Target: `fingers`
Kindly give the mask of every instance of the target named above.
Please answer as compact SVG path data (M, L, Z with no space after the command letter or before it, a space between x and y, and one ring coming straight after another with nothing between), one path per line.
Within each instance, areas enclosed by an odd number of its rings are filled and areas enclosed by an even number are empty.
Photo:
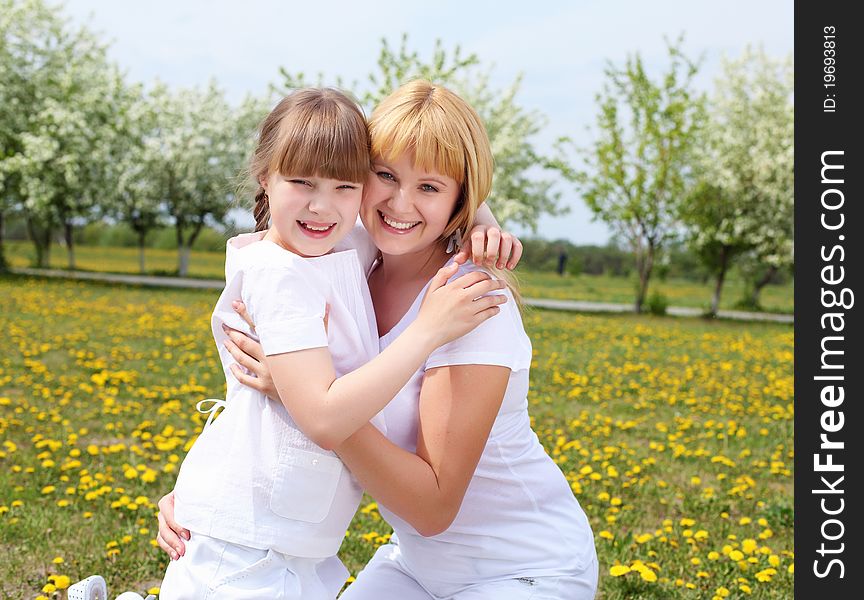
M513 240L512 254L509 261L507 263L506 267L511 270L514 269L521 259L523 251L523 246L521 242L518 238L514 237Z
M499 250L496 262L496 268L501 269L505 267L508 263L513 247L514 236L513 235L502 231Z
M245 334L229 327L223 324L223 329L234 344L243 352L260 362L264 357L263 349L260 345Z
M261 379L258 378L245 372L236 364L231 364L229 367L232 373L241 384L260 392L266 392L265 387Z
M159 511L157 515L159 530L157 537L157 542L161 548L169 554L172 559L176 560L185 553L185 546L181 538L188 540L190 537L190 532L174 521L174 496L172 492L162 497L158 503Z
M458 264L454 263L450 263L440 268L430 281L429 287L426 293L430 293L446 285L448 280L458 269Z
M467 293L475 298L497 291L504 289L506 287L506 283L500 280L491 279L487 279L465 287L466 293Z
M254 372L260 363L247 354L241 351L235 343L230 339L225 339L223 344L237 363Z
M486 247L485 243L486 239L485 228L475 227L471 234L470 240L472 260L478 266L483 264L483 257Z
M255 326L251 318L246 309L245 305L242 301L236 300L232 302L232 307L243 320L249 325L253 332L255 331Z
M490 294L474 299L474 306L477 314L484 312L491 308L496 308L508 301L507 296L503 294ZM497 310L496 312L491 314L497 314Z
M486 242L485 253L486 255L484 265L489 267L493 266L494 262L499 256L499 250L501 243L501 232L496 228L489 228L486 232Z

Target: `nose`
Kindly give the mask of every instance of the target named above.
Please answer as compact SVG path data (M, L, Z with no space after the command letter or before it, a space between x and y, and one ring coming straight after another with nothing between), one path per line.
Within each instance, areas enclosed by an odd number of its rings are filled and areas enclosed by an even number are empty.
M327 194L318 192L312 195L312 197L309 202L308 207L309 211L317 215L323 215L330 212L330 200Z
M395 216L409 212L412 206L412 201L409 193L401 187L394 190L388 202L388 206Z

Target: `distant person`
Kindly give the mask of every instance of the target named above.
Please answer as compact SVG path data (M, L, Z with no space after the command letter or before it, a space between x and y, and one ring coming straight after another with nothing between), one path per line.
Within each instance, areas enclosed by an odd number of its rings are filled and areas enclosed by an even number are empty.
M559 251L558 257L557 272L559 276L564 276L568 257L566 250L562 247Z

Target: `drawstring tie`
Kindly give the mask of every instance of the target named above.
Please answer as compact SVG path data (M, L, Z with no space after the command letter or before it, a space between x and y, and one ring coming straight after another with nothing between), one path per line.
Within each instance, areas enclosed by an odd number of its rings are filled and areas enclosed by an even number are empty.
M226 400L209 398L211 399L200 400L196 405L196 409L200 413L209 415L204 426L204 430L209 426L216 416L219 410L227 406ZM204 407L206 403L213 403L210 407L205 409Z

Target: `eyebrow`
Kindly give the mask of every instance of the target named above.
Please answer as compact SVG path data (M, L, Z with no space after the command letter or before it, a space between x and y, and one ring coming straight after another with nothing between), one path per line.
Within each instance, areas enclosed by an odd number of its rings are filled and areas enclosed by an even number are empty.
M440 186L445 188L449 186L447 183L437 178L428 176L419 177L419 181L424 182L429 181L437 183ZM382 160L378 159L372 161L373 167L382 167L394 172L398 175L398 172L393 167Z
M448 187L446 183L438 179L431 177L423 177L419 179L421 182L426 181L430 181L434 182L438 184L442 187Z

